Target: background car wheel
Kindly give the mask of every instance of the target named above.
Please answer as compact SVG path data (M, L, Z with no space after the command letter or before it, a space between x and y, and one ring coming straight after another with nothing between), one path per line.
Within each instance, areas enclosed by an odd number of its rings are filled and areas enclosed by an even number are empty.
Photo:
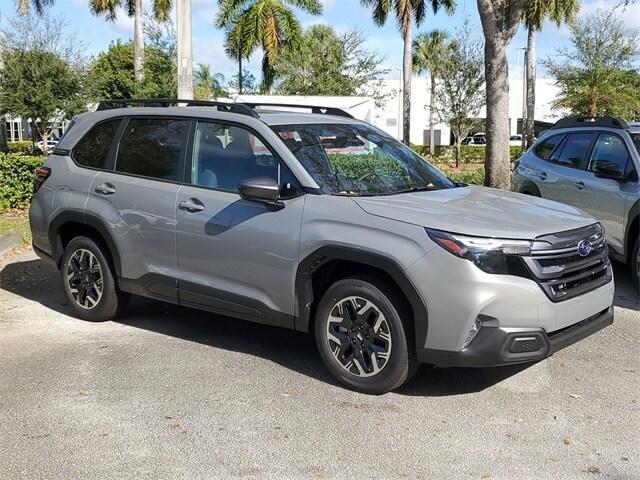
M377 285L374 279L356 277L344 279L335 283L328 289L319 302L315 317L315 337L318 350L324 363L330 372L341 384L358 391L371 394L382 394L401 386L415 370L416 362L410 357L403 315L406 321L408 312L405 306L392 291Z
M630 261L632 280L637 291L640 293L640 238L638 238L632 251L631 262Z
M71 240L66 247L61 265L61 278L66 296L76 315L83 319L93 321L103 321L111 319L124 307L128 299L128 295L118 291L111 263L105 253L106 249L90 238L81 236Z

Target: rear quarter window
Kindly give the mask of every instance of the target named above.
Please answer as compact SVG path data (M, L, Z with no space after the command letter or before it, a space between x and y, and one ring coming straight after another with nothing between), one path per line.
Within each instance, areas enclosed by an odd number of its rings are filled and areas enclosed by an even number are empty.
M562 142L566 135L555 135L542 141L536 146L534 147L534 151L535 155L544 160L549 160L551 156L556 149Z
M72 150L72 157L80 165L92 168L101 169L105 168L105 164L115 135L121 122L120 118L99 123L90 129Z

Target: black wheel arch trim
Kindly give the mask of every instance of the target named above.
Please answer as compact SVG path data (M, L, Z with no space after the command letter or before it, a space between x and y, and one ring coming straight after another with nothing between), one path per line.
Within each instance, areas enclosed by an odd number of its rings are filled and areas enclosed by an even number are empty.
M519 193L528 194L534 194L538 196L541 196L540 191L536 184L533 181L529 180L524 180L519 190Z
M121 262L117 247L108 227L103 220L92 214L88 214L78 211L63 211L56 216L49 224L48 236L52 251L52 256L59 269L60 262L64 253L60 236L60 229L66 224L71 222L91 227L99 233L108 248L117 275L121 275Z
M630 258L634 244L634 239L640 236L640 198L631 207L628 212L625 236L625 257ZM635 231L632 231L632 227L635 227Z
M426 339L428 327L428 314L426 304L416 288L406 274L403 268L393 260L377 253L355 248L340 246L323 246L309 254L300 262L297 270L295 283L296 301L295 330L310 332L312 304L319 299L313 299L313 287L312 282L313 274L321 267L330 261L339 260L363 264L383 271L393 279L409 302L413 313L415 341L417 348L424 346Z

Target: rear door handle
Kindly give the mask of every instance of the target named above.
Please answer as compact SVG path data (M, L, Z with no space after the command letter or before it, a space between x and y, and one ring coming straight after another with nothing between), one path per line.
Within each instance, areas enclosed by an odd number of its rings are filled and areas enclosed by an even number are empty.
M203 211L205 207L203 203L199 200L192 197L191 199L179 202L179 208L188 212L193 213Z
M546 180L547 178L547 173L543 171L542 172L538 172L538 177L539 175L540 180Z
M585 188L585 184L583 182L579 181L580 182L575 182L574 186L579 190L583 190Z
M110 195L115 193L116 191L115 187L111 184L109 183L105 183L103 184L95 187L95 192L104 195Z

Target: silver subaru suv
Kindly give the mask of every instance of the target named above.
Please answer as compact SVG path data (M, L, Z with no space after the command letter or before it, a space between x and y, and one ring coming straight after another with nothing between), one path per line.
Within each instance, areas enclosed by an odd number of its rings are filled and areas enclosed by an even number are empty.
M171 106L178 100L102 102L97 111L78 116L43 166L35 174L35 192L30 211L34 251L60 269L61 285L77 317L98 322L116 317L131 293L249 321L313 333L323 363L340 384L366 393L383 393L401 386L423 362L440 366L494 366L538 361L612 323L614 286L602 224L574 207L514 193L455 183L414 152L378 129L338 109L189 101L189 106Z
M599 118L593 119L567 118L557 122L555 126L544 133L538 141L517 161L513 176L513 189L518 192L558 201L577 207L598 219L605 228L607 240L612 257L630 266L633 281L640 294L640 176L640 125L629 125L619 118Z

